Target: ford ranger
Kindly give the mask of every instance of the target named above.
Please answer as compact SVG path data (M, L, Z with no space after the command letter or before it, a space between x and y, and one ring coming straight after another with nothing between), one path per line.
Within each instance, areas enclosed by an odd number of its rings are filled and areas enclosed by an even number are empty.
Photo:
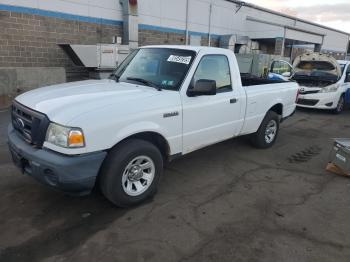
M240 75L235 55L232 51L217 48L176 46L150 46L137 49L128 56L109 79L80 81L41 88L22 94L15 98L12 108L12 120L8 130L9 147L15 164L26 174L51 187L68 193L81 195L88 194L96 186L100 187L103 194L116 205L121 207L137 204L155 193L163 168L163 163L209 145L238 136L250 134L252 143L259 148L267 148L273 145L277 138L280 122L294 113L299 86L296 83L273 81Z

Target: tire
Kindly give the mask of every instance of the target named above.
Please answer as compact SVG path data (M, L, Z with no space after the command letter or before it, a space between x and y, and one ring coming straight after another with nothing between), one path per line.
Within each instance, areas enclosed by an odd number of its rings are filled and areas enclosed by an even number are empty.
M340 114L344 111L345 107L345 96L346 95L342 94L339 100L336 108L332 110L332 113L335 114Z
M115 205L119 207L129 207L139 204L152 196L156 193L159 180L163 171L163 158L158 148L150 142L138 139L132 139L121 143L111 150L108 155L102 166L99 179L100 188L105 197Z
M266 115L261 124L257 132L251 135L251 141L254 147L262 149L270 148L275 142L277 138L279 130L280 118L278 114L272 111L268 111ZM267 134L268 130L269 128L269 132L274 132L269 134Z

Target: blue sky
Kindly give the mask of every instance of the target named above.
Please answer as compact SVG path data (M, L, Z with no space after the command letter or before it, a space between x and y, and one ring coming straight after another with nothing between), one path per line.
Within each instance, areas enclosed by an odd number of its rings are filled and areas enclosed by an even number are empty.
M278 11L280 11L305 19L328 26L350 33L350 0L331 0L333 1L325 0L244 0L247 2Z

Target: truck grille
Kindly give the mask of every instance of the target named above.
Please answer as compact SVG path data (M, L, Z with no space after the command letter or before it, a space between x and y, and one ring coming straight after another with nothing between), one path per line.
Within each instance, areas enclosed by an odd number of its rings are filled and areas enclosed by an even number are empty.
M305 91L304 92L302 88L300 91L300 94L313 94L321 92L320 91L320 90Z
M14 128L21 137L28 143L36 147L42 147L45 140L46 132L50 122L46 115L33 110L22 105L15 101L13 102L11 115L12 119L12 124Z
M312 106L316 105L319 101L320 100L312 99L298 99L297 104L302 105Z

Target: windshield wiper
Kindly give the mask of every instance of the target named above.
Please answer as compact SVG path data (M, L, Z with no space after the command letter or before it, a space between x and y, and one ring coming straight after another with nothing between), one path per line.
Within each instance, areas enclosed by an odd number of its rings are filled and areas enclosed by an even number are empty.
M109 78L109 79L113 79L117 82L119 82L119 78L121 78L115 74L111 74Z
M162 91L162 89L157 85L145 79L133 77L127 77L127 81L128 80L139 82L146 85L150 87L152 87L158 90L158 91Z

